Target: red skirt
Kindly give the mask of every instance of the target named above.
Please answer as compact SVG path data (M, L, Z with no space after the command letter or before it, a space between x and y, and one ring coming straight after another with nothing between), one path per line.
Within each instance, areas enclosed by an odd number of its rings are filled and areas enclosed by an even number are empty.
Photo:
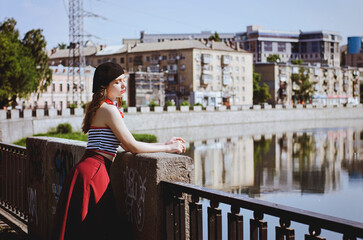
M53 235L53 239L103 239L107 234L107 229L112 226L118 216L110 183L109 170L112 162L98 153L87 149L79 163L74 166L69 173L62 189L60 197L57 206Z

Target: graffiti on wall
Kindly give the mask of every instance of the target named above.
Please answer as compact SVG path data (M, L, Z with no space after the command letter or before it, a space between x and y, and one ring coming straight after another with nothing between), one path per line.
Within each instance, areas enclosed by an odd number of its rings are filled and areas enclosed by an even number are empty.
M64 184L68 173L73 166L74 164L74 157L71 151L57 149L55 156L55 175L54 173L55 178L54 182L52 185L52 190L55 195L56 201L58 201L62 187Z
M142 231L143 227L144 227L145 213L144 214L145 208L144 208L146 189L145 185L146 181L146 177L144 178L140 175L138 171L134 169L126 167L126 168L123 174L123 177L125 189L125 200L126 214L130 222L136 224L138 231Z
M37 200L36 189L33 189L29 187L27 190L28 195L29 213L29 221L37 226L38 224L37 206Z

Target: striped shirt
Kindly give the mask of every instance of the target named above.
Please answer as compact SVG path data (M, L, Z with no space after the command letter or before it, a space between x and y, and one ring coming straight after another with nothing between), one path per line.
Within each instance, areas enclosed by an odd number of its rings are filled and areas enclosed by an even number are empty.
M94 150L95 151L105 153L111 155L115 157L117 152L117 149L120 144L120 142L116 137L110 128L104 127L92 127L89 129L88 136L88 141L86 149Z

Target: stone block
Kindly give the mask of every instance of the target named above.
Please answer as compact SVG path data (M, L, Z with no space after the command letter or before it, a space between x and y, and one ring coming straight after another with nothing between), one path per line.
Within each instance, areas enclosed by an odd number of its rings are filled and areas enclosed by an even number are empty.
M44 109L36 109L36 116L37 118L44 117L45 114Z
M84 109L82 108L75 108L74 111L74 115L76 116L80 116L84 115Z
M296 109L303 109L303 105L302 104L299 104L295 105Z
M163 112L163 107L159 106L155 106L157 107L154 107L154 112L159 112L157 113Z
M168 106L167 109L168 112L175 112L176 110L176 106Z
M140 110L141 113L149 113L150 111L150 107L141 107Z
M223 111L227 110L227 107L224 105L217 107L218 112L219 111Z
M13 109L9 111L11 111L11 119L19 119L20 115L20 111L17 109Z
M32 118L32 114L33 110L31 109L24 109L23 112L23 118Z
M293 105L289 104L285 105L285 108L288 109L292 109L293 107Z
M202 111L202 106L193 106L193 111L199 112Z
M183 112L189 112L189 106L180 106L180 111Z
M62 116L65 117L69 117L71 113L71 109L69 108L64 108L66 109L62 109Z
M129 114L133 114L137 113L137 108L135 107L128 107L127 113L128 112Z
M237 111L241 108L239 107L241 106L234 105L230 106L230 110L233 111Z
M176 181L189 183L193 183L193 161L190 157L172 154L162 153L135 154L127 153L118 153L111 169L110 177L112 184L113 190L120 216L124 216L129 219L128 228L132 233L133 239L142 239L155 240L164 239L163 233L164 215L163 217L164 200L162 192L161 181ZM120 233L120 237L125 233Z
M0 110L0 120L4 120L7 119L7 111L5 110Z
M272 105L266 104L264 105L264 109L272 109Z
M312 109L313 108L312 104L307 104L306 107L308 109Z
M282 109L283 107L283 105L281 104L276 104L275 107L275 109Z
M51 117L56 117L57 115L57 109L49 109L48 112L48 116Z
M261 109L261 105L253 105L253 110L260 110Z
M215 107L213 106L207 106L206 109L206 111L215 111Z

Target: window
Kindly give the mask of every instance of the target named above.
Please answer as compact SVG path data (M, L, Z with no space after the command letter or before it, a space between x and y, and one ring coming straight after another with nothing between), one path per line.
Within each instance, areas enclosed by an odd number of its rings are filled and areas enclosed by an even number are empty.
M99 64L101 64L101 59L98 59L97 62Z
M180 75L179 79L180 83L184 82L185 81L185 77L182 75Z
M312 52L314 53L319 52L319 42L314 42L310 43L312 44Z
M63 85L64 84L60 83L60 92L63 92Z
M54 93L55 89L55 83L52 83L52 90Z
M145 57L145 62L149 62L150 61L150 57L148 56Z
M124 57L120 58L120 63L124 64L122 63L124 63L124 58L122 58Z
M185 65L184 63L181 67L181 70L185 70Z
M70 90L70 83L67 83L67 92L71 91Z
M264 51L272 51L272 42L264 42Z
M239 78L240 77L236 76L236 82L239 82Z
M183 95L185 91L185 87L184 86L180 86L180 91Z
M286 50L286 43L284 42L278 42L278 52L285 52Z
M116 63L116 58L112 58L112 62Z
M241 62L245 62L245 58L243 57L241 57Z
M241 72L245 72L245 67L243 65L241 68Z
M245 87L243 85L242 89L243 93L245 91Z
M185 59L185 58L184 54L181 54L180 57L180 59Z
M237 66L236 65L235 70L238 74L239 70L239 67Z
M237 55L235 58L236 61L239 61L239 59Z
M198 70L200 70L200 65L198 63L196 66L196 70L200 71Z
M133 72L133 68L131 68L133 67L129 68L129 72L133 73L131 72Z
M301 53L306 53L307 51L306 42L302 42L301 45Z
M132 61L132 57L129 57L129 58L128 62L131 63Z

